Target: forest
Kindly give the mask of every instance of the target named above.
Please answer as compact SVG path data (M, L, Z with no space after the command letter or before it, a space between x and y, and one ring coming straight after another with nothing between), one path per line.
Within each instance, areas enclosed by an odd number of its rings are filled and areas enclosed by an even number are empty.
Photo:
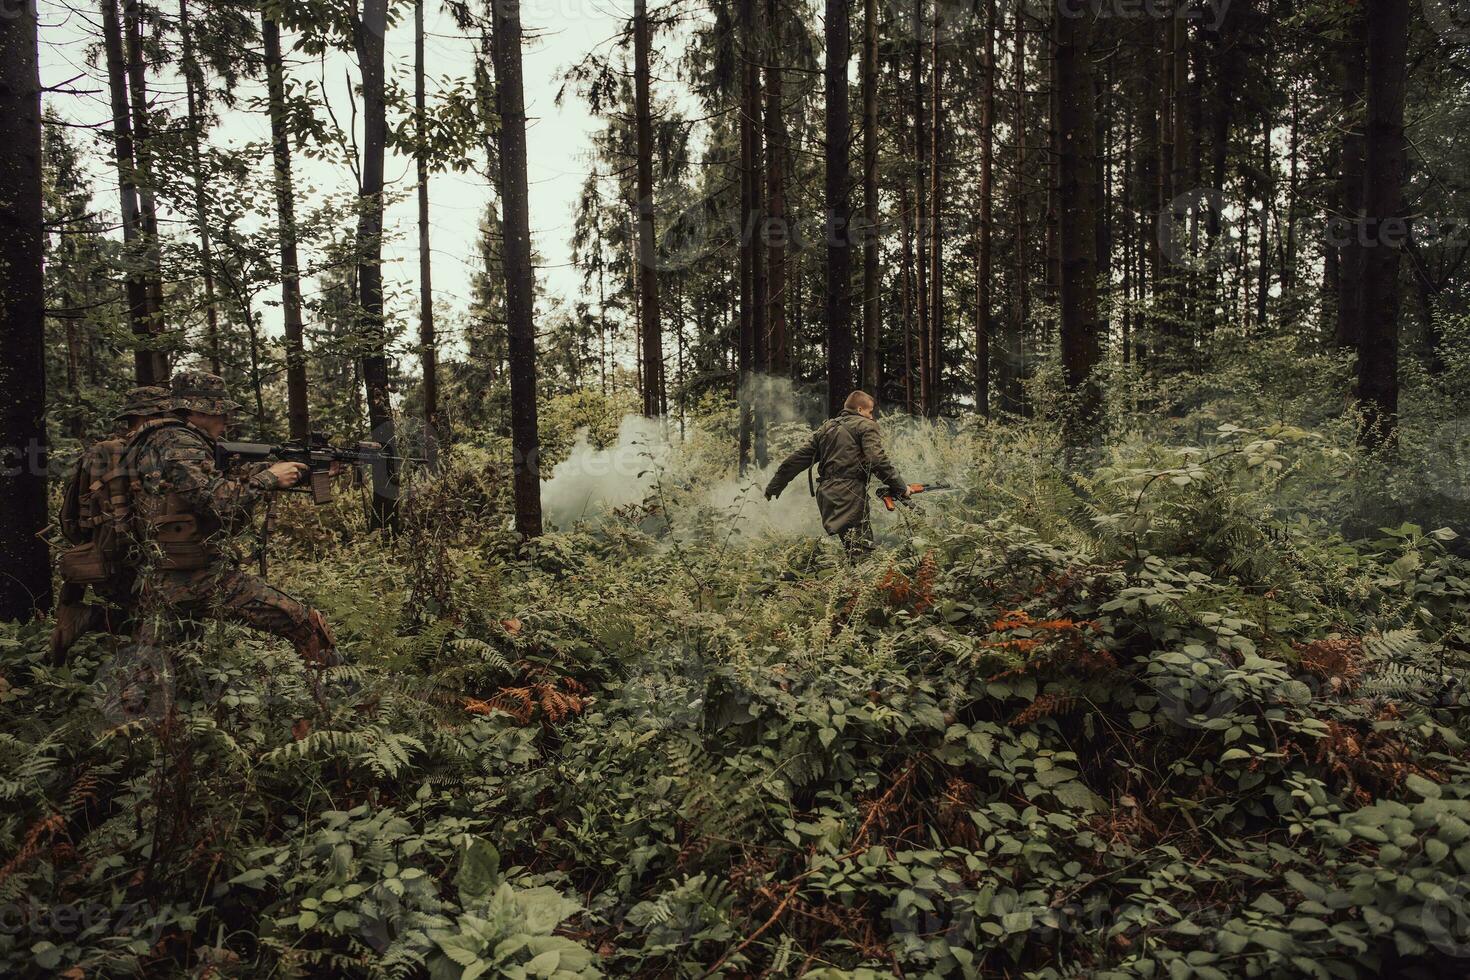
M1470 964L1470 145L1470 6L1454 0L577 0L7 0L0 16L0 975L21 977L840 978L1465 977ZM830 494L846 480L872 539L830 533ZM821 440L846 425L865 468L847 477ZM778 464L821 457L779 493Z

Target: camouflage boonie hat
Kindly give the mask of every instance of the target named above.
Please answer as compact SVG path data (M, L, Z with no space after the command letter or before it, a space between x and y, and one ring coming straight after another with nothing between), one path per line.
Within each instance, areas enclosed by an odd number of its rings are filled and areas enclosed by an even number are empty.
M123 406L114 416L114 421L123 421L131 417L159 415L171 412L174 407L174 401L168 390L160 386L144 386L131 389L127 392Z
M239 410L241 406L228 398L224 380L218 376L199 370L187 370L175 374L170 382L174 409L190 411L211 415L225 415Z

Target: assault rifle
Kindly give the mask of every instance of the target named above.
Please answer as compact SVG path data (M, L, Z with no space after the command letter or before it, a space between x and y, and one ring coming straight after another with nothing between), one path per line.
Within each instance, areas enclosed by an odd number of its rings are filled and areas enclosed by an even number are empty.
M331 446L321 434L314 434L308 442L294 441L278 444L221 441L216 444L217 461L223 466L247 462L293 462L309 466L309 482L290 488L295 491L311 493L316 504L328 503L332 497L331 475L334 464L369 466L390 462L405 463L427 463L426 459L400 456L386 452L381 443L360 441L353 448Z
M943 492L952 491L958 488L944 484L936 483L928 484L909 484L907 488L910 496L928 492ZM880 486L875 490L875 495L883 500L885 508L889 511L894 511L897 499L888 487Z

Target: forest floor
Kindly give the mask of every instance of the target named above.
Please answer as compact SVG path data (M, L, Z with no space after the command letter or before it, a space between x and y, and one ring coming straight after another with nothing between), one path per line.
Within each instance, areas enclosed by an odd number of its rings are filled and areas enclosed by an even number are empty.
M1321 513L1354 464L1331 438L1287 426L1207 429L1189 445L1130 439L1083 467L1065 468L1043 432L970 426L951 432L892 425L891 449L907 478L945 480L961 489L879 521L880 550L856 564L814 533L804 484L767 512L753 484L723 471L721 437L694 437L633 475L639 498L520 547L498 521L507 492L490 450L462 450L443 475L403 498L404 531L391 542L364 531L357 500L278 506L271 577L329 612L348 662L316 680L283 645L220 625L177 643L145 709L124 711L118 693L139 670L127 643L89 637L64 669L43 665L45 624L6 628L0 698L0 970L9 975L572 977L587 976L1461 976L1470 965L1470 695L1464 687L1470 579L1449 531L1401 525L1348 541ZM772 455L791 444L795 429L773 435Z

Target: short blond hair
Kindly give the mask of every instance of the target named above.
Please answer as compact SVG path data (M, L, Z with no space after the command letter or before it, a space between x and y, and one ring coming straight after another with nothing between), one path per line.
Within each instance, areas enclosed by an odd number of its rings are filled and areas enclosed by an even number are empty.
M865 391L859 390L854 390L847 397L843 406L845 410L856 411L871 410L876 404L875 399Z

